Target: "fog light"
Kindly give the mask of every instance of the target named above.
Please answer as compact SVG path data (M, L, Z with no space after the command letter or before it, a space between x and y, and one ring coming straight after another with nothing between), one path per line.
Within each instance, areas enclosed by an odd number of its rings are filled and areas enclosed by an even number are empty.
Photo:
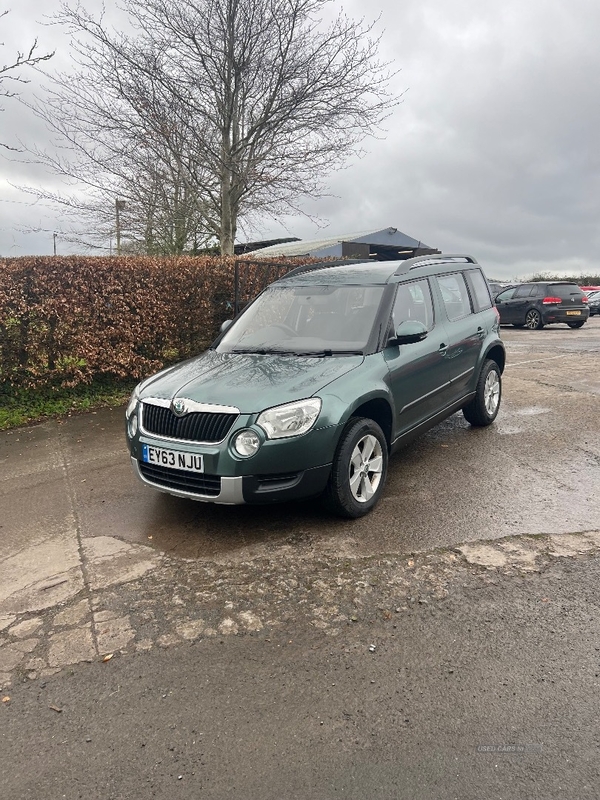
M258 450L260 446L260 440L257 434L249 428L238 433L234 438L233 445L235 452L242 457L249 457L254 455Z
M128 427L129 425L129 432L131 439L136 435L138 427L138 416L136 411L129 420Z

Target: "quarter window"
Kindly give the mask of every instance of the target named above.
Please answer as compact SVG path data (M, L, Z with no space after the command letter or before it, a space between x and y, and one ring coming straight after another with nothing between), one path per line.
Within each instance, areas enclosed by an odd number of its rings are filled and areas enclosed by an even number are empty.
M466 271L466 276L471 292L471 296L473 301L473 305L476 311L480 311L491 307L491 299L488 285L481 271L479 269Z
M438 277L437 279L448 318L451 321L459 319L471 313L470 299L464 277L462 273L454 273Z

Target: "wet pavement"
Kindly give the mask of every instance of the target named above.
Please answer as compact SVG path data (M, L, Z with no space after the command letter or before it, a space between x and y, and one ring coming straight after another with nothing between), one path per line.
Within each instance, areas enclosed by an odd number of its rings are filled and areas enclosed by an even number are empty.
M308 623L332 634L354 617L357 581L371 586L373 562L393 585L410 586L408 577L392 577L399 558L439 551L442 561L433 584L398 594L397 602L418 592L445 592L444 568L455 563L503 567L560 554L555 535L583 534L583 552L597 547L594 533L600 531L600 437L597 426L600 386L600 317L575 332L562 326L535 332L503 328L508 356L502 409L495 425L483 430L471 429L459 413L392 458L385 496L373 513L359 521L343 521L328 517L314 500L266 508L216 506L169 497L140 484L131 472L123 431L123 409L106 410L3 433L0 445L0 686L9 686L14 676L43 677L69 664L99 658L116 651L141 650L230 633L260 631L285 623L285 602L306 607ZM516 556L522 545L491 544L495 539L527 537L523 556ZM467 549L479 542L485 557ZM332 589L330 574L338 576Z

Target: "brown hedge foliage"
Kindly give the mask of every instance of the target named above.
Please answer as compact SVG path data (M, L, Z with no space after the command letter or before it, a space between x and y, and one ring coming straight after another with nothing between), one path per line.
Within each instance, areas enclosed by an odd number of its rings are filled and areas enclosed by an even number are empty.
M141 378L172 362L191 356L205 348L216 335L221 322L232 315L234 292L234 258L210 257L155 258L151 257L32 257L0 260L0 387L40 387L51 384L74 385L101 376L120 378ZM246 302L286 268L262 267L252 261L243 267L242 295ZM298 261L288 260L289 267L298 266Z

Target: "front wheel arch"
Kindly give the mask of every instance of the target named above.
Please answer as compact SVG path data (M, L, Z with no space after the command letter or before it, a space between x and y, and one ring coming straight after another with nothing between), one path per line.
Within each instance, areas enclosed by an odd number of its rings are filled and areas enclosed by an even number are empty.
M387 442L388 453L391 449L393 426L393 413L389 401L381 397L377 397L361 402L352 412L346 423L347 425L355 418L369 418L378 424L384 434Z

